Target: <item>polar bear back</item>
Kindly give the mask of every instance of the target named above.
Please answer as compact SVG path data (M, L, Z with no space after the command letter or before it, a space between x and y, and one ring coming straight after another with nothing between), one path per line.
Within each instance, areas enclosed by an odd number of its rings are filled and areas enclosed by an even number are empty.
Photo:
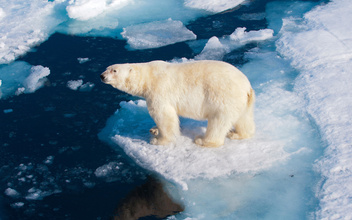
M169 63L161 61L155 61L145 64L151 67L151 93L153 97L149 100L163 100L160 102L165 103L165 100L174 107L179 115L196 119L207 119L209 115L213 115L218 112L235 111L241 112L246 106L247 100L247 96L250 92L251 86L247 78L243 73L233 66L227 63L219 61L198 61L183 63Z

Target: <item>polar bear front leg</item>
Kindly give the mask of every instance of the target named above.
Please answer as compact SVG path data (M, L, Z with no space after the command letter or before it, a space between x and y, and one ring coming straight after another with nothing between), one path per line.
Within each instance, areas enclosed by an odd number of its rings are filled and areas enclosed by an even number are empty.
M155 122L157 126L152 128L150 131L154 136L151 140L151 144L156 145L166 145L173 141L175 141L176 137L180 135L179 123L179 119L177 114L175 110L171 107L165 107L155 112L154 111L151 115Z

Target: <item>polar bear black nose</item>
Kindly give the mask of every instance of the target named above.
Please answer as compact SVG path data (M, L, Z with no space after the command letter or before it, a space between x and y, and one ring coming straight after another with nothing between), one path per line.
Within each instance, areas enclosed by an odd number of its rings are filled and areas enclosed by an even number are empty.
M105 77L104 74L101 74L100 77L103 82L105 81Z

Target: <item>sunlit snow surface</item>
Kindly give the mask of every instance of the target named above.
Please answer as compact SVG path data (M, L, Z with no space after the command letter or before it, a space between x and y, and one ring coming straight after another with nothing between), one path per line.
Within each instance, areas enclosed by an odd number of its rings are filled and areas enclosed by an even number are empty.
M155 146L149 144L150 135L148 131L154 124L148 113L143 100L120 103L120 108L108 119L106 127L99 134L100 139L109 143L118 153L122 150L139 165L165 180L165 186L174 198L185 204L185 211L168 219L304 219L308 218L327 219L352 219L351 159L352 154L351 125L352 94L350 89L352 61L352 32L348 27L352 22L350 14L352 9L348 0L337 0L312 8L317 3L281 1L267 3L265 13L245 14L239 17L243 20L266 20L269 27L259 30L247 30L234 24L233 33L225 36L214 36L208 39L196 39L196 35L186 27L189 22L198 17L233 8L246 2L238 0L219 1L177 0L164 1L154 0L114 1L98 0L45 1L37 0L28 2L0 0L0 65L0 99L24 93L32 93L44 86L50 72L48 68L40 65L34 66L16 59L47 39L54 32L86 36L99 36L126 39L129 49L149 49L185 41L194 51L195 59L226 59L231 62L231 52L248 44L257 44L254 48L244 53L243 59L249 61L238 67L248 76L257 95L255 114L257 132L254 138L247 140L226 140L225 145L215 149L198 147L192 140L197 135L205 132L206 123L187 119L181 119L182 134L175 143L168 146ZM29 163L16 166L15 182L9 183L2 193L15 201L10 206L15 209L24 207L28 201L38 200L63 191L48 167L56 157L50 156L42 163ZM109 182L121 180L122 163L111 161L96 168L90 174ZM67 90L91 91L95 85L80 78L67 81ZM88 180L83 180L85 187L93 188L95 183ZM80 170L68 171L79 180ZM13 108L2 109L3 114L13 114ZM31 187L25 190L16 188L24 183ZM76 58L79 63L89 62L89 58ZM188 61L177 56L173 62ZM64 117L69 118L74 116L68 113Z
M317 218L322 219L336 218L347 219L352 218L352 188L351 180L352 176L352 164L350 160L352 153L351 119L352 99L351 83L352 79L352 30L346 26L352 22L350 2L346 0L333 1L325 6L318 7L306 14L303 21L292 18L285 19L281 37L277 42L278 51L291 60L293 66L301 72L295 83L295 90L308 101L307 110L318 126L326 146L324 157L316 163L316 167L322 174L325 180L321 188L317 193L321 208L318 212Z

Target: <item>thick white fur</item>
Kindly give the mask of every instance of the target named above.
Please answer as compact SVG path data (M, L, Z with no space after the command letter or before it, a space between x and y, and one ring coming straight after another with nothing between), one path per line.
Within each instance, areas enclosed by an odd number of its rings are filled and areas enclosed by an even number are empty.
M255 131L255 126L253 118L253 107L255 96L247 77L235 67L227 63L219 61L198 61L183 63L169 63L162 61L154 61L147 63L125 64L118 64L110 66L107 69L101 76L103 82L107 83L120 90L136 96L145 97L149 112L156 124L158 128L152 128L151 133L155 135L151 140L151 144L162 145L170 143L180 134L179 121L179 116L200 120L208 119L208 124L206 132L204 136L195 138L195 143L202 146L215 147L222 145L226 136L232 139L240 139L252 137Z

